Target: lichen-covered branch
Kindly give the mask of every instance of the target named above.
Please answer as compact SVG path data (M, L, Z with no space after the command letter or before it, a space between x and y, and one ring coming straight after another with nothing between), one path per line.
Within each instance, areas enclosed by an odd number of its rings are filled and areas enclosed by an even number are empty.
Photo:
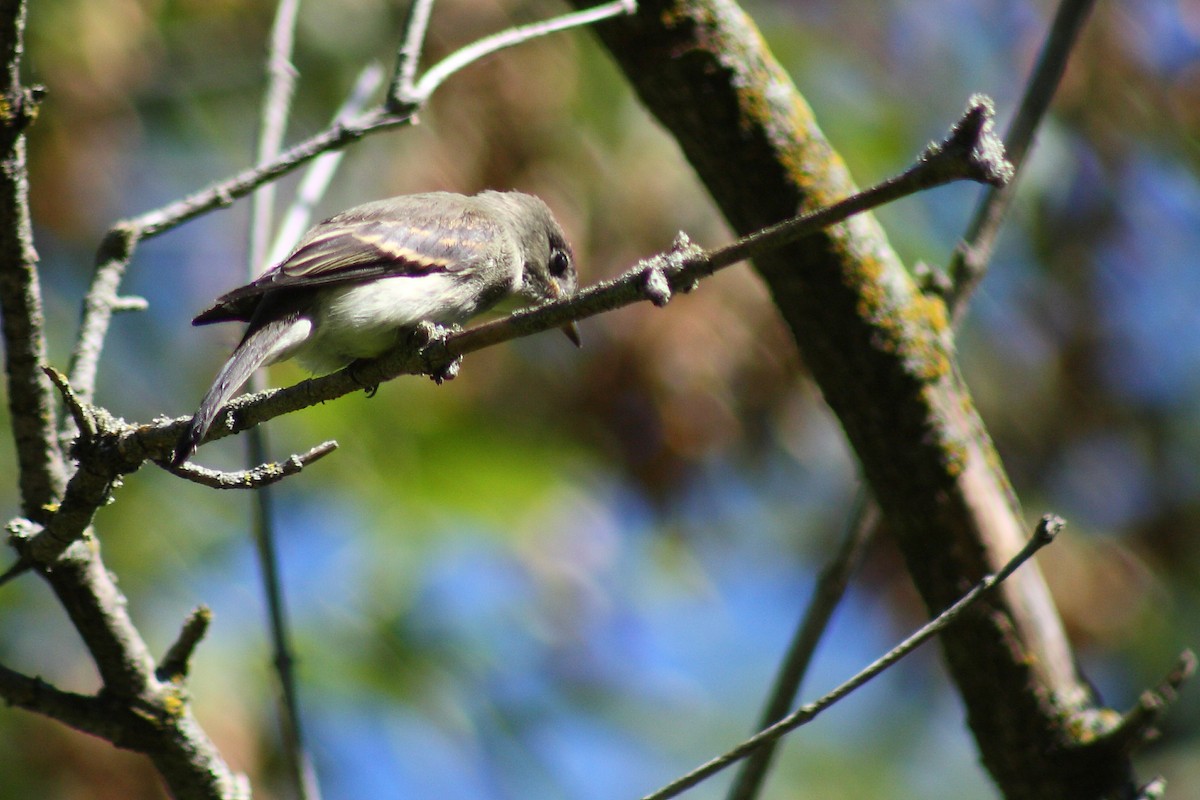
M991 571L1019 549L1024 525L999 460L958 373L944 303L919 292L874 221L865 215L755 261L830 407L838 417L928 607L942 608L968 583ZM732 226L743 234L849 193L851 182L843 163L824 138L804 100L767 49L753 23L732 0L646 0L634 18L613 20L596 29L646 106L674 136ZM1033 798L1092 797L1130 785L1130 765L1077 738L1070 721L1089 711L1094 699L1077 672L1062 627L1039 573L1027 569L984 602L988 608L945 634L941 642L985 763L1005 795Z

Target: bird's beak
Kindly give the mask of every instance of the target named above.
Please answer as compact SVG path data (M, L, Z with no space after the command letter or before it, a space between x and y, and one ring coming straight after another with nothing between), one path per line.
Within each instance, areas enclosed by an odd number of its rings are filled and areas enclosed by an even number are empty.
M582 342L580 332L577 325L574 321L572 321L560 328L570 341L578 348L582 347Z
M577 325L575 321L571 321L560 328L570 341L578 348L582 347L582 342L580 333ZM550 288L551 300L558 300L567 296L558 281L552 278L550 281Z

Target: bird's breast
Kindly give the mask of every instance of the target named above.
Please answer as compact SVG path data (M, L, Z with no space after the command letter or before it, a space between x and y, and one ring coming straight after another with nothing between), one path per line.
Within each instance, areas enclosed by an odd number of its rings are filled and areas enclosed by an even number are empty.
M419 276L401 276L379 279L359 284L329 287L319 290L313 310L314 329L312 337L296 355L305 366L315 372L326 372L338 369L357 359L379 356L395 345L397 332L423 321L450 324L463 323L478 310L479 289L457 279L453 273L433 273Z

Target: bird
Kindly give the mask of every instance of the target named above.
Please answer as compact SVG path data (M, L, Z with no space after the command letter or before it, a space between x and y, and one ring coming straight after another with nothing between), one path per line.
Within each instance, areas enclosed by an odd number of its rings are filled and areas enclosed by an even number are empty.
M230 355L177 442L170 463L178 467L188 460L208 433L220 411L258 367L292 358L317 375L334 371L359 359L377 357L398 343L399 332L425 322L455 326L511 297L537 304L574 296L578 285L574 257L563 230L543 200L517 191L484 191L474 195L440 192L404 195L358 205L321 222L306 232L289 256L252 281L223 295L191 321L195 326L232 321L248 323L241 341ZM562 329L576 346L581 345L578 330L572 321Z

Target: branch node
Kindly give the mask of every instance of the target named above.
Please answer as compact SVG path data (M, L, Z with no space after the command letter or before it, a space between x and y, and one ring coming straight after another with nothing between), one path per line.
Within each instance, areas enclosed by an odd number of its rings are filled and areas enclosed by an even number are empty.
M697 262L707 260L707 255L703 248L693 242L686 232L679 231L672 243L671 249L665 258L665 266L669 275L676 276L675 285L676 290L686 294L695 289L699 282L699 276L694 274L685 279L678 278L686 273L686 267Z
M912 268L913 276L923 294L939 297L944 300L951 295L953 288L953 283L946 272L924 261L917 261Z
M1053 514L1044 514L1038 524L1034 533L1034 541L1039 548L1052 542L1060 534L1067 522L1060 516Z
M450 357L446 347L447 340L451 335L461 332L461 326L456 325L447 327L423 320L414 327L411 338L412 344L419 353L425 372L438 385L453 379L458 375L462 359L461 355Z
M1158 685L1143 692L1135 705L1120 718L1119 722L1108 731L1105 738L1115 743L1123 752L1130 753L1140 745L1158 735L1157 724L1178 697L1180 687L1195 674L1197 667L1197 657L1191 649L1182 651L1173 668Z
M40 84L28 87L14 87L5 98L5 106L3 113L5 127L12 131L22 131L36 120L39 112L40 103L47 93L46 88Z
M647 299L657 307L665 307L670 301L672 294L669 281L664 273L663 265L656 259L651 259L651 262L642 270L642 290Z
M5 525L5 530L14 541L19 542L27 541L40 532L43 528L43 526L26 518L18 517L8 521Z
M1001 187L1007 184L1015 174L1015 168L1006 158L1004 145L994 128L995 108L991 98L982 94L976 94L969 97L967 110L952 128L948 137L939 143L931 143L920 156L920 162L929 165L938 163L953 174L979 182Z

